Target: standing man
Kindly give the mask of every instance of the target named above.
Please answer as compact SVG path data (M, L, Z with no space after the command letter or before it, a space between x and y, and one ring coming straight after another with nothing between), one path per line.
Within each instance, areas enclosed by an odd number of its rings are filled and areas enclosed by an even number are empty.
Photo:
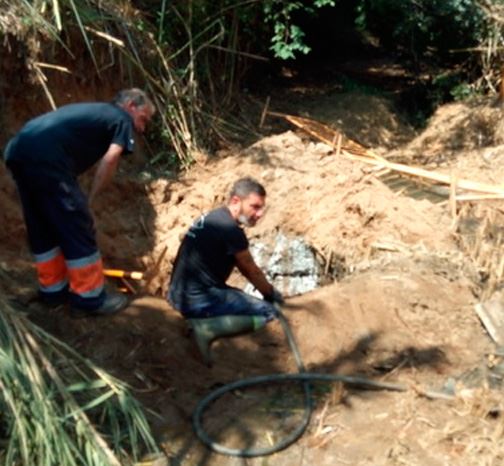
M38 278L40 299L49 304L59 304L70 300L71 312L74 316L107 315L115 313L127 306L129 300L122 294L107 293L104 288L104 276L101 256L97 248L93 218L89 208L98 192L108 184L115 172L121 155L133 152L134 130L142 134L155 111L153 103L142 90L134 88L120 91L112 103L78 103L66 105L30 120L9 142L5 151L5 161L17 185L23 209L30 248L34 257ZM99 161L88 200L79 187L76 177L92 166Z
M168 293L168 300L190 322L197 344L206 364L211 365L210 346L214 339L224 336L232 336L253 331L263 326L276 317L277 313L273 303L283 303L282 296L269 282L257 265L251 255L247 238L243 230L243 226L253 226L264 215L266 192L263 186L254 179L248 177L237 180L231 190L227 205L213 210L196 220L184 237L176 257ZM263 296L264 300L249 295L238 289L228 286L226 282L235 266Z

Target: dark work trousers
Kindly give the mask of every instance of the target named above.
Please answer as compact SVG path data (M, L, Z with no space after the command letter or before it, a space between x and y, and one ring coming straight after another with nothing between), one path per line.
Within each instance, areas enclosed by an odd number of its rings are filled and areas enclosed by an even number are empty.
M202 294L189 296L186 292L181 299L177 299L176 295L171 288L168 293L168 300L175 308L179 310L186 319L203 318L214 317L228 315L243 315L260 316L265 317L266 321L270 321L277 317L278 313L275 307L272 303L266 301L248 294L241 290L230 286L226 286L222 288L216 287L208 287Z
M75 179L70 178L65 180L40 176L36 176L34 172L27 173L23 167L9 166L18 188L28 234L29 245L34 256L39 282L39 291L43 298L69 293L70 303L73 307L91 310L101 306L105 298L103 268L101 257L97 248L93 219L90 213L86 197Z

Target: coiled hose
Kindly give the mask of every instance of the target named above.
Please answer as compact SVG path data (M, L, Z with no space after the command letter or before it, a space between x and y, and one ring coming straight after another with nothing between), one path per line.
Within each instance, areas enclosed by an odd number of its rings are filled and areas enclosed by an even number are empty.
M294 355L297 367L299 372L294 374L278 373L244 379L227 384L216 389L200 400L195 409L192 416L193 429L200 440L212 451L226 455L250 458L269 455L284 449L293 443L302 436L310 421L313 409L311 399L311 390L310 381L337 381L345 384L392 391L406 391L408 387L401 384L378 382L362 377L345 376L306 372L296 341L286 318L277 305L278 316L290 347ZM265 448L252 448L240 449L227 447L216 442L207 434L202 425L202 418L207 408L216 400L227 392L246 387L268 383L286 381L297 381L302 383L304 391L304 414L299 426L286 437L273 446Z

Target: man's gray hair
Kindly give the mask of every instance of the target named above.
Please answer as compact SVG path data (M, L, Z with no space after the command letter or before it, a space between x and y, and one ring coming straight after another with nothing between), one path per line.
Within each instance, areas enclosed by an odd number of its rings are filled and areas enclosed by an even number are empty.
M138 88L133 88L129 89L125 89L118 92L113 100L114 105L122 106L131 101L136 107L148 106L153 113L155 111L155 107L151 100L144 91Z
M242 199L246 198L249 194L254 193L262 197L266 197L266 191L262 184L261 184L256 180L250 177L245 177L236 181L232 187L230 194L230 198L236 196Z

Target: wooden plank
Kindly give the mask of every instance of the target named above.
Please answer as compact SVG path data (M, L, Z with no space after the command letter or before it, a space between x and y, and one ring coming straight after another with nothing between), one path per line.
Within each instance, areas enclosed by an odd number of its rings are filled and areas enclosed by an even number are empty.
M420 168L397 163L390 162L374 153L360 144L345 137L341 143L336 146L336 142L341 133L320 122L292 115L270 112L267 113L282 117L286 119L293 124L330 146L341 151L341 155L349 159L362 162L371 165L383 167L401 173L410 175L428 180L438 182L450 186L453 184L452 176ZM504 197L504 185L493 185L462 179L458 179L455 184L457 188L475 192L496 195ZM458 197L455 197L454 201L459 201Z
M333 129L326 125L317 121L292 115L280 114L276 114L277 116L281 116L296 126L330 146L336 149L338 148L347 150L353 153L378 160L386 160L375 154L367 148L356 142L346 137L343 138L342 133ZM341 138L341 142L337 144L336 143L340 137Z
M483 325L494 342L500 346L504 345L504 303L500 300L493 298L489 300L475 305L475 310Z
M502 194L473 194L459 195L455 197L458 202L463 201L471 201L492 200L500 200L504 199L504 193Z
M352 154L344 150L341 155L350 159L372 165L378 165L399 172L442 183L447 185L451 185L451 176L415 167L384 161L378 161L365 157ZM463 179L458 179L457 184L458 188L472 191L490 194L497 194L504 197L504 186L486 184Z

